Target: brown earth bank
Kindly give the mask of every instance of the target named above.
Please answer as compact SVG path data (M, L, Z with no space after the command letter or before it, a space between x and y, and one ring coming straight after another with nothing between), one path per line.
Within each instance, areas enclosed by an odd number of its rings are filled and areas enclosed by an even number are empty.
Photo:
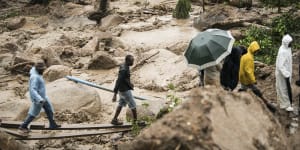
M270 21L272 17L279 15L276 10L262 7L258 1L254 1L254 5L251 10L222 4L207 3L206 12L202 13L201 5L198 1L192 3L192 9L190 19L180 20L172 18L172 10L176 4L176 0L154 0L150 1L138 0L117 0L111 1L109 6L110 14L102 20L102 24L98 25L93 21L88 19L88 15L98 7L96 0L65 1L53 0L46 6L36 5L28 6L27 1L19 0L0 0L0 119L5 120L23 121L30 105L30 100L28 96L28 72L31 66L38 60L44 60L48 67L44 75L47 87L47 93L54 106L56 120L62 124L79 124L110 123L117 104L111 102L112 93L80 84L64 79L65 75L71 75L112 89L118 73L118 66L124 61L124 57L128 54L132 54L136 59L135 63L131 70L132 80L135 86L134 95L146 97L151 100L145 101L137 101L139 117L150 121L151 125L140 131L136 129L132 132L57 140L15 141L13 136L0 132L0 149L93 149L183 149L271 149L280 150L284 149L293 150L300 149L299 140L298 116L284 111L279 111L274 114L267 109L262 101L249 91L245 93L229 92L213 86L198 88L199 79L197 70L187 66L182 54L190 41L198 32L208 28L216 27L224 29L230 29L236 39L244 38L243 31L251 25L260 26ZM276 103L275 76L275 66L256 62L257 85L262 91L268 101ZM172 100L166 95L171 95L184 101L170 113L155 121L154 116L158 114L162 108L171 108ZM293 98L296 107L298 103L300 89L293 84ZM120 118L124 121L132 116L123 109ZM43 111L35 121L48 123ZM297 80L298 65L294 64L293 81ZM52 131L42 132L34 131L40 133L52 133ZM170 90L170 85L174 86L174 90ZM54 134L61 131L53 131ZM287 11L288 7L282 10Z

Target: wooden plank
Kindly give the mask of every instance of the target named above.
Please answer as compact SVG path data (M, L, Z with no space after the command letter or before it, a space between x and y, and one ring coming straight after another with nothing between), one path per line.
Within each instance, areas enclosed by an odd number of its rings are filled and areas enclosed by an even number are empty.
M15 136L19 138L25 138L28 136L23 134L22 134L16 131L11 130L3 128L0 128L0 130L9 134Z
M17 121L5 121L3 119L0 125L0 127L5 128L18 128L22 123L23 122ZM34 122L33 121L30 125L30 129L36 129L45 128L45 127L44 123Z
M64 124L59 128L54 129L50 129L49 126L45 126L43 123L39 122L32 122L30 126L30 130L80 130L97 129L102 129L119 128L127 128L132 127L132 124L130 123L125 123L121 125L103 124ZM15 128L13 129L19 128L19 127L22 122L14 121L3 121L0 125L0 127L7 128ZM146 124L142 124L139 126L146 126Z
M130 123L124 123L123 125L119 125L105 124L63 124L60 128L52 129L47 128L49 127L43 128L39 128L39 130L79 130L96 129L101 129L118 128L127 128L132 127L132 124Z
M101 131L86 131L79 133L61 133L43 134L31 134L26 137L19 137L15 139L18 140L38 140L55 139L60 139L65 138L78 137L91 136L100 135L116 133L123 132L127 132L132 130L130 129L109 129L111 130Z

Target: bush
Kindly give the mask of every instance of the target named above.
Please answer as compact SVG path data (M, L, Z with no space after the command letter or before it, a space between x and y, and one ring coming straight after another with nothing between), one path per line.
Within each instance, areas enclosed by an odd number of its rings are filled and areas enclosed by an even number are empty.
M173 17L179 19L185 19L189 17L189 12L191 9L191 7L190 0L178 0L175 10L173 12Z
M269 26L272 28L269 30L261 28L253 27L247 30L245 34L245 38L239 41L237 41L237 44L247 46L253 41L256 40L260 44L261 48L261 50L257 56L255 56L257 60L267 64L274 64L276 60L277 53L280 46L283 35L287 34L287 33L291 35L292 36L294 41L300 41L299 36L295 36L300 34L300 27L298 24L300 21L300 16L295 14L293 10L290 11L279 16L274 18ZM300 45L298 42L294 42L294 44L292 48L293 50L300 49Z
M273 7L284 6L282 7L293 5L299 3L299 1L297 0L260 0L262 3L268 6Z
M249 46L249 44L253 41L257 41L260 45L261 49L259 53L255 56L257 60L267 64L273 64L276 60L277 51L279 46L280 45L276 42L274 42L274 40L271 35L273 35L272 34L271 30L264 29L252 26L251 28L246 31L246 37L243 39L238 41L237 44L240 45Z

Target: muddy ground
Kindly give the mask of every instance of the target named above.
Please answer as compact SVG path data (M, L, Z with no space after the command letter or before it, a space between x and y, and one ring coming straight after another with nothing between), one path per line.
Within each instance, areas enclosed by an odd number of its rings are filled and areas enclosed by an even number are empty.
M4 120L13 120L22 121L30 105L28 94L28 67L38 60L45 60L49 68L45 76L47 83L47 92L55 108L55 117L61 124L84 123L109 123L113 115L116 104L111 102L112 93L82 85L77 84L62 78L66 75L71 75L112 89L118 73L118 65L122 63L127 54L135 55L136 61L132 69L132 80L135 86L134 95L146 97L149 101L137 101L139 107L151 112L145 114L157 114L161 108L168 106L168 94L175 95L184 101L193 99L171 114L156 122L137 136L133 133L107 135L57 140L22 141L23 144L28 145L33 149L120 149L125 147L129 149L150 149L144 141L148 139L154 149L240 149L300 149L298 142L300 137L298 128L293 128L297 131L290 135L292 119L298 117L282 112L272 114L265 108L262 102L250 93L246 97L235 92L229 93L215 87L198 88L199 81L196 69L188 67L182 55L189 42L198 32L215 24L208 21L195 27L194 22L199 15L204 16L199 5L193 4L190 18L185 20L179 20L172 18L172 9L176 4L176 0L156 0L152 1L136 0L121 0L111 1L110 6L111 14L103 19L101 25L97 25L95 21L87 19L88 15L95 10L95 0L86 0L86 5L82 5L75 1L66 2L57 0L52 0L48 6L26 6L26 1L16 0L10 1L0 0L0 71L0 117ZM232 23L237 19L245 20L249 23L260 23L257 18L267 22L266 16L276 16L276 10L256 7L249 11L244 8L239 8L221 5L207 5L207 10L214 12L222 10ZM274 67L259 63L256 72L258 80L258 86L269 101L276 102ZM248 27L233 23L238 26L231 28L235 37L241 37L241 32ZM48 123L43 112L36 121ZM295 101L299 98L297 87L293 87ZM143 147L127 147L132 141ZM124 109L119 117L126 122ZM217 20L225 16L221 14L220 17L216 16L208 17ZM205 97L198 101L192 96ZM175 91L169 89L170 84L174 85ZM195 118L191 118L193 112L197 112ZM298 70L296 63L293 69ZM294 79L298 79L294 71ZM231 117L224 115L229 112ZM190 91L195 88L199 91Z

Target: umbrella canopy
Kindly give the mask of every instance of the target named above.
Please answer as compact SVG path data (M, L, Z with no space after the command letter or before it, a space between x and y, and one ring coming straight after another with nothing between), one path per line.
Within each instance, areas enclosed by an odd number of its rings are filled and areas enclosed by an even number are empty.
M189 65L196 66L196 67L201 70L211 66L214 66L221 62L225 57L231 53L231 51L233 44L235 40L231 34L230 31L226 31L218 29L208 29L207 31L201 32L195 37L191 40L187 49L184 54L185 57Z

